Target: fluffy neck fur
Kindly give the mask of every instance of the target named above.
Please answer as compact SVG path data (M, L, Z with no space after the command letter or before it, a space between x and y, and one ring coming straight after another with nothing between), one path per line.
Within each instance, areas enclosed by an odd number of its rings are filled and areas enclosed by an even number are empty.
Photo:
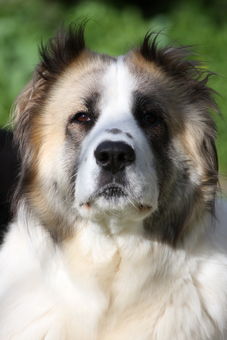
M10 276L13 272L13 281L22 282L8 298L2 301L2 308L14 327L9 329L9 322L4 317L0 319L0 338L6 339L8 335L24 335L24 330L28 332L29 338L38 333L32 333L29 325L34 323L41 339L44 333L50 335L50 339L110 340L122 340L135 338L147 340L165 340L169 338L180 340L189 340L196 328L195 340L221 339L224 322L223 300L225 295L227 278L223 271L223 266L227 266L225 257L215 250L215 246L206 235L210 228L211 216L204 217L203 224L197 226L197 230L206 230L202 237L197 236L187 240L183 246L174 249L169 245L147 239L138 227L132 232L127 228L119 233L111 233L94 223L82 222L77 225L74 236L59 244L55 243L48 232L25 206L21 203L16 220L12 226L2 250L0 261L0 266L7 262L7 271L2 271L1 287L9 286ZM212 288L212 297L207 294L206 286ZM10 256L12 249L17 252L17 258ZM16 325L11 318L20 320L20 325ZM216 276L220 277L218 286L214 281ZM208 262L212 270L206 270ZM18 306L15 311L14 302ZM20 270L23 262L23 271ZM214 279L213 269L216 273Z

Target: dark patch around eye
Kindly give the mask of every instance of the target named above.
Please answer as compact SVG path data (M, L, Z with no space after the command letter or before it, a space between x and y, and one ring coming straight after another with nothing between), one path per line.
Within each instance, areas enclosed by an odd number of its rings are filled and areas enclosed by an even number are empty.
M134 98L133 113L136 120L138 124L143 130L146 136L154 151L156 151L159 156L161 152L165 153L166 146L169 141L169 133L167 123L167 113L164 107L157 98L151 95L144 94L138 91L135 91Z
M158 99L153 99L152 97L142 94L137 91L135 93L135 98L133 110L134 115L140 126L144 128L151 128L158 125L163 123L164 125L164 119L165 113L163 108L157 100Z
M86 132L90 130L94 125L98 117L97 103L99 99L100 95L96 92L92 92L91 94L86 97L82 98L82 102L85 109L74 113L69 117L68 123L66 127L66 134L78 142L78 140L80 140L84 137Z
M97 92L94 92L92 93L87 97L83 99L85 107L86 107L88 112L92 112L97 118L98 113L97 110L97 104L99 100L100 96Z

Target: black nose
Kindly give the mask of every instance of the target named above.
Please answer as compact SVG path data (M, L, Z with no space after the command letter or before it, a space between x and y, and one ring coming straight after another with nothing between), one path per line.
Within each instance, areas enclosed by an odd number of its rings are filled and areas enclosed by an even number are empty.
M131 164L135 161L135 153L132 147L129 145L123 142L119 141L105 141L100 144L99 144L94 153L96 160L97 164L99 165L106 170L110 171L113 173L115 173L123 169Z

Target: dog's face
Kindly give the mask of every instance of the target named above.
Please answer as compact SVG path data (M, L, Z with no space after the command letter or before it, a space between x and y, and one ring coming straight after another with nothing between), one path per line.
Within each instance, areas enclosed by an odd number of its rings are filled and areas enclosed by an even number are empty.
M144 220L147 227L164 239L175 242L185 225L199 214L199 210L212 206L217 179L217 163L214 142L214 125L206 110L213 105L210 92L204 79L197 78L202 74L185 57L185 50L168 48L160 50L146 37L140 49L132 51L123 57L114 58L92 53L85 49L81 28L78 32L70 30L65 36L60 36L41 52L42 61L37 70L33 81L19 98L16 113L17 135L22 148L23 166L21 184L23 195L47 227L53 234L73 223L78 216L87 219L107 221L112 218L129 221ZM62 226L56 231L52 230L57 224Z

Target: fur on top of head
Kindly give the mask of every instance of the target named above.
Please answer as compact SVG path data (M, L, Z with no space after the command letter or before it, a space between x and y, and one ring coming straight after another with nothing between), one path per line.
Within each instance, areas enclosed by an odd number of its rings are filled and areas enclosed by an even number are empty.
M218 178L218 164L215 143L216 130L215 125L209 113L209 109L216 109L213 92L206 84L211 73L201 68L198 62L190 60L190 50L186 47L170 47L158 48L157 35L147 34L140 47L131 51L123 57L115 58L91 52L85 47L84 34L84 25L79 25L60 32L39 50L41 60L34 73L33 78L17 100L14 113L15 137L20 147L22 162L22 170L16 196L16 203L23 197L42 222L56 239L61 239L67 236L77 218L97 218L97 213L106 215L106 211L130 211L136 208L136 214L140 214L140 207L152 206L148 213L141 215L145 225L149 232L169 243L176 243L202 213L213 210ZM135 153L135 161L124 169L123 176L104 173L94 156L98 146L105 140L128 143ZM120 198L106 198L106 191L100 199L100 187L108 187L114 183L127 189ZM89 124L78 120L78 114L84 113L89 114ZM79 188L88 182L90 187L83 190ZM104 204L106 210L102 211L104 199L109 201ZM141 150L146 150L148 154L140 155ZM124 184L119 178L124 177ZM97 203L102 198L102 204Z

